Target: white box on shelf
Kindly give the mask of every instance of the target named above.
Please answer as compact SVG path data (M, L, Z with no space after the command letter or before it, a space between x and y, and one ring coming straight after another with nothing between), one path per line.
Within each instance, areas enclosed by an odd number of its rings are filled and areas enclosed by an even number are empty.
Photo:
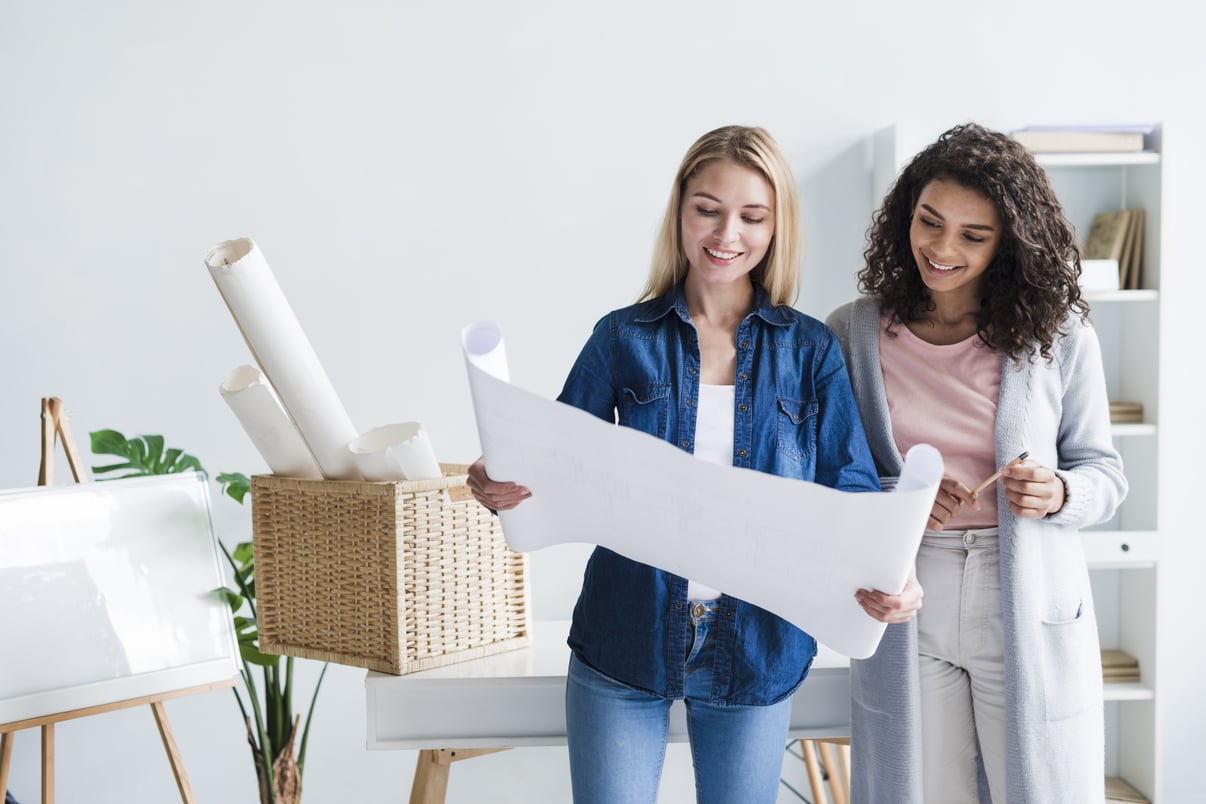
M1080 284L1083 291L1116 291L1120 289L1120 274L1118 261L1113 259L1082 259L1081 264L1082 271L1080 278Z

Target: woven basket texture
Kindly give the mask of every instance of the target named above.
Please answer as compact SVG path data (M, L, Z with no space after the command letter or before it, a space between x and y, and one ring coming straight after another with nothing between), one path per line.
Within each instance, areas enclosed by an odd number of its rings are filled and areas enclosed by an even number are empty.
M361 667L401 675L530 645L531 625L528 558L507 548L499 521L468 495L466 465L442 464L444 478L420 481L373 482L309 480L262 475L252 477L252 511L258 627L262 651Z

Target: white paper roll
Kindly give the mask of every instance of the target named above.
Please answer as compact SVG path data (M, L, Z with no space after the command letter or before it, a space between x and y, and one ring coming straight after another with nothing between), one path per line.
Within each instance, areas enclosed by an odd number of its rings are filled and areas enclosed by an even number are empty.
M219 392L238 419L257 450L275 475L311 479L321 479L323 475L309 449L262 372L256 366L244 365L235 369L219 387Z
M219 243L206 256L205 263L256 359L326 478L350 480L362 479L346 447L357 433L279 285L255 243L249 237Z
M939 450L929 444L919 443L910 448L906 453L903 468L894 490L904 492L928 488L932 488L936 491L944 473L944 462Z
M501 328L493 322L483 321L467 325L462 331L462 344L466 358L479 368L498 379L509 382L509 372Z
M442 471L433 451L427 434L418 422L405 422L381 426L373 429L353 440L348 446L357 467L366 480L374 481L412 480L437 479L442 477Z

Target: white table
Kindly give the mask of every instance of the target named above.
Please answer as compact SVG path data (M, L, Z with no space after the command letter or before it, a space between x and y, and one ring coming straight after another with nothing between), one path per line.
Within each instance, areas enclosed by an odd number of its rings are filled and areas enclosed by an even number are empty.
M510 747L562 745L566 743L564 702L566 675L570 653L566 643L569 621L534 622L531 646L479 659L399 676L370 671L366 675L366 704L367 748L371 750L421 749L411 800L412 804L442 801L450 762ZM848 659L822 647L805 682L794 695L789 733L791 739L830 739L850 736L850 691ZM672 707L669 740L677 742L688 741L683 706Z

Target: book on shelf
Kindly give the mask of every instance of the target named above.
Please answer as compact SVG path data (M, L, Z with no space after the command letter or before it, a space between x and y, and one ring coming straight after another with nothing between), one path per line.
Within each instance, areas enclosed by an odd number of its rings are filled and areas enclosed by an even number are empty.
M1139 423L1143 421L1143 407L1142 403L1138 402L1118 400L1109 400L1109 410L1111 423Z
M1116 262L1118 267L1118 285L1120 289L1134 290L1140 288L1140 274L1145 216L1143 208L1101 211L1094 216L1084 243L1083 261L1103 260ZM1082 276L1086 270L1082 261Z
M1085 241L1084 258L1113 260L1119 263L1121 271L1122 256L1127 235L1130 231L1131 211L1126 209L1098 212L1093 219Z
M1127 652L1117 649L1101 649L1101 656L1103 675L1103 680L1107 682L1137 682L1141 680L1138 660Z
M1145 215L1144 209L1140 208L1130 209L1129 231L1124 243L1123 253L1120 263L1120 285L1122 289L1133 290L1140 288L1140 273Z
M1150 800L1127 782L1119 777L1111 777L1107 776L1105 780L1105 804L1150 804Z
M1118 153L1139 152L1144 149L1145 135L1153 132L1153 127L1146 125L1120 125L1116 126L1029 126L1010 132L1010 136L1033 153Z

